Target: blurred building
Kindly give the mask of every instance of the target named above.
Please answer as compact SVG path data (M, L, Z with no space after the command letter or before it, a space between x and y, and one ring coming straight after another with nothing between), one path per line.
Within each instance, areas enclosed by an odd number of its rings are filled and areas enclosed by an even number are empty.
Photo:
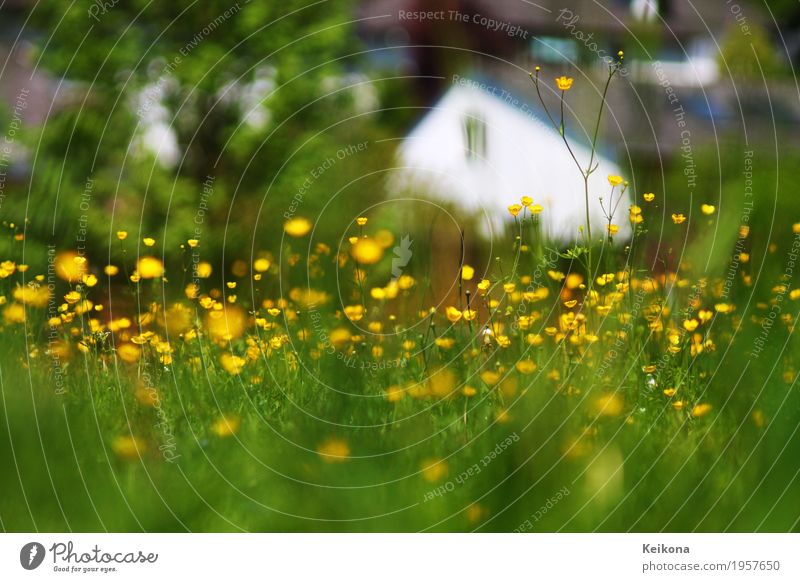
M552 234L563 240L583 221L583 191L579 172L564 161L565 147L539 110L529 104L538 102L528 73L541 65L544 101L551 111L558 111L560 95L552 81L561 74L575 78L574 88L567 95L568 130L574 147L585 154L608 73L608 61L624 50L624 68L611 86L602 122L603 168L592 177L594 200L608 191L604 173L619 173L632 181L631 189L640 192L672 166L684 174L687 193L694 189L699 153L702 148L744 147L743 135L752 142L776 138L769 131L790 131L800 119L796 89L770 76L767 84L756 67L781 60L776 44L770 37L759 9L751 3L710 0L569 0L363 0L358 11L360 32L374 66L413 78L420 119L400 150L401 161L430 175L431 195L457 204L503 210L514 196L548 194L558 203L550 209ZM515 96L516 106L483 92L457 87L466 78L474 85L486 79ZM720 65L720 55L732 48L745 56ZM761 54L754 58L756 33L761 32ZM742 78L742 63L758 78ZM486 149L483 158L472 151L475 144ZM599 208L593 208L593 221L602 216ZM470 130L481 136L477 142L471 141ZM528 107L525 116L513 108Z
M728 123L736 123L744 96L730 81L730 71L718 70L720 47L727 35L736 34L746 43L752 28L765 23L760 11L752 3L703 0L688 2L681 0L573 0L569 2L550 0L364 0L359 8L360 30L374 64L415 76L417 92L424 105L430 105L449 89L453 76L472 70L499 79L523 93L528 71L540 64L548 78L565 73L576 78L576 85L592 84L601 91L605 73L604 61L624 49L626 56L625 83L616 82L608 98L613 113L607 120L607 130L615 142L625 142L623 155L668 157L681 142L682 126L675 121L675 109L681 106L696 141L716 138L716 132ZM798 123L797 99L789 105L777 103L783 122ZM596 102L597 95L581 104L578 96L570 95L575 112L579 117Z
M467 78L455 83L438 103L434 105L405 139L399 151L400 169L393 174L390 192L400 195L424 192L430 197L453 205L477 217L484 236L491 237L511 217L508 206L519 202L522 195L529 196L544 209L541 217L543 229L549 237L564 242L574 240L585 221L584 181L561 137L549 124L543 111L491 80ZM613 201L609 199L611 188L606 176L621 174L620 168L601 153L595 153L570 136L574 155L586 167L592 159L598 168L589 178L591 197L590 214L593 232L604 233L608 224L607 211L617 207L615 224L620 226L619 238L623 240L630 234L627 213L631 199L617 187ZM605 196L605 208L601 205L600 196Z
M31 30L25 26L30 3L24 0L14 0L0 4L0 102L7 108L12 108L21 92L28 92L25 109L20 112L23 122L35 125L43 122L52 106L57 83L42 72L37 70L32 43L30 41Z

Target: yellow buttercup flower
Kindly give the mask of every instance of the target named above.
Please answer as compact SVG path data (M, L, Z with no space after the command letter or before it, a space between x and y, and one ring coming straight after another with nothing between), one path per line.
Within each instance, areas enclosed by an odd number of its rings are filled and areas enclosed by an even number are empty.
M18 303L12 303L3 309L3 318L6 323L22 323L26 321L26 314L24 306Z
M149 256L143 256L138 261L136 271L139 277L143 279L151 279L163 276L164 272L164 267L162 262L155 257Z
M596 279L597 284L602 287L614 281L616 275L613 273L606 273L598 276Z
M452 348L455 344L455 340L452 338L437 338L434 343L439 347L446 350Z
M85 258L81 256L75 251L63 251L56 254L54 260L55 273L58 277L71 283L80 281L84 275L88 272L88 263Z
M537 369L537 365L531 360L527 359L525 360L521 360L517 362L515 366L518 372L525 375L533 373Z
M265 258L260 258L253 262L253 268L256 272L261 273L268 271L271 265L269 260Z
M701 309L698 313L698 319L702 322L704 323L710 321L713 317L713 312L709 310L705 309Z
M240 374L246 362L244 358L228 353L224 353L220 358L220 363L223 369L230 375L236 375Z
M429 482L433 483L439 481L448 475L448 466L445 461L438 459L429 459L424 461L423 460L421 472L424 479Z
M392 233L385 229L380 229L375 234L375 239L385 250L394 244L395 239ZM330 249L325 245L320 242L317 246L317 253L322 254L330 254Z
M329 463L339 463L347 461L350 455L350 448L346 441L336 438L331 438L321 443L317 448L317 452L324 462Z
M584 281L583 275L576 273L571 273L566 277L565 286L569 289L575 289L582 285Z
M692 417L697 418L704 416L709 413L712 409L712 405L705 403L695 405L692 410Z
M654 200L655 196L653 193L647 193L643 194L643 199L647 202L651 202Z
M611 417L618 416L624 411L624 403L621 397L613 393L608 393L603 395L598 396L594 402L595 411L599 415Z
M446 316L449 321L453 323L459 321L462 317L462 312L453 306L449 306L446 310Z
M128 235L127 231L121 230L116 233L118 239L121 240L121 241L126 239Z
M357 322L363 318L364 314L364 307L361 305L352 305L344 307L344 312L346 316L350 321Z
M443 399L451 396L455 393L458 383L455 373L446 368L440 368L431 374L426 383L427 390L429 394L437 398Z
M289 219L284 225L284 231L290 236L298 238L304 236L310 232L312 225L308 219L301 217Z
M123 361L127 363L134 363L138 361L141 355L141 348L134 344L125 342L119 345L116 349L117 356Z
M518 204L515 204L508 207L508 210L511 215L515 217L519 214L522 209L522 205Z
M144 246L150 247L154 246L156 242L154 238L148 237L143 238L143 240Z
M0 278L6 278L13 274L17 269L16 264L12 261L3 261L0 265Z
M683 326L687 331L692 332L698 328L699 322L695 319L688 319L683 322Z
M366 217L358 217L356 220L357 225L359 226L363 226L367 224L368 220L368 218Z
M566 91L570 90L573 84L574 79L569 77L563 76L563 75L555 79L556 83L558 89L562 91Z
M223 415L211 425L211 431L218 437L223 438L234 435L239 429L240 425L240 421L239 417L231 415Z
M370 237L365 237L357 240L351 249L351 254L356 261L360 264L370 265L378 262L383 257L384 251L383 247Z
M330 334L331 343L333 344L335 348L340 349L346 346L353 338L353 337L348 329L342 327L338 327L340 328L333 329Z
M489 386L494 386L500 379L500 375L496 371L490 370L486 370L480 374L480 378Z
M146 451L146 447L144 442L132 436L120 436L113 441L111 447L115 454L124 459L129 460L134 460L139 458L140 454Z
M620 176L618 175L609 175L607 179L608 179L609 184L613 186L614 187L622 185L624 183L624 179Z
M398 287L402 290L407 290L413 287L416 283L415 279L409 275L402 275L397 282Z
M671 216L673 221L675 225L681 224L686 221L686 216L680 213L673 213Z
M199 278L209 278L212 273L212 265L205 261L201 261L197 266L195 270L196 276Z
M64 300L69 304L74 304L78 302L81 298L81 294L75 291L70 291L64 296Z
M522 196L521 201L522 205L526 207L528 207L532 205L533 201L532 197L526 196Z
M36 287L29 285L19 286L14 290L13 295L14 299L25 305L41 308L46 307L50 298L50 293L47 286Z
M221 307L218 303L219 309L213 309L209 310L204 321L204 326L206 331L211 338L216 341L227 341L237 338L243 334L247 325L247 315L243 310L235 306Z
M611 224L607 226L608 233L611 235L614 235L618 233L619 229L619 228L616 224Z
M392 402L397 402L401 400L405 397L405 392L400 386L394 385L387 388L385 394L387 401Z
M701 212L706 215L710 215L714 214L715 210L715 206L707 204L702 204L701 207Z
M461 279L467 281L472 280L475 272L474 268L469 265L462 265L461 274Z
M536 204L529 207L529 211L533 214L539 214L543 211L543 207L538 204Z

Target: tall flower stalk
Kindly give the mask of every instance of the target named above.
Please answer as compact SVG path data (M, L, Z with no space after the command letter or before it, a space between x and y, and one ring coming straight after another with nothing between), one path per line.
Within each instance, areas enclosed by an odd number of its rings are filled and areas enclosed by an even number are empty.
M534 73L529 73L540 102L551 124L561 137L570 155L580 172L584 182L585 222L586 250L588 255L587 272L590 288L593 281L592 238L589 195L589 179L599 166L599 162L596 158L598 137L602 118L606 103L607 95L612 79L620 70L624 56L623 51L619 51L617 59L608 63L608 75L606 79L590 145L591 150L588 164L584 167L577 158L566 136L566 119L564 111L565 93L571 89L574 81L571 77L562 76L555 79L556 86L560 93L560 117L557 123L546 104L541 93L540 82L540 76L541 68L537 66Z

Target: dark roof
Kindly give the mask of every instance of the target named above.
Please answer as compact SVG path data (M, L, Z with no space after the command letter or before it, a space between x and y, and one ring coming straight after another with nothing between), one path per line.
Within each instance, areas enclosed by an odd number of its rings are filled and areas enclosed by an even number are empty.
M563 22L558 20L560 13L562 18L578 16L579 20L575 24L576 29L604 34L619 34L641 25L631 13L630 4L627 0L572 0L566 3L562 0L364 0L357 11L360 18L374 18L362 24L362 28L368 31L376 32L399 26L407 29L415 26L415 22L398 18L399 11L418 11L455 10L468 14L478 14L527 28L531 34L551 34L566 33ZM662 1L666 13L660 25L667 33L680 37L717 33L735 22L734 14L719 0L697 0L690 2L683 0ZM749 3L746 7L750 21L761 16ZM569 12L561 13L567 4Z

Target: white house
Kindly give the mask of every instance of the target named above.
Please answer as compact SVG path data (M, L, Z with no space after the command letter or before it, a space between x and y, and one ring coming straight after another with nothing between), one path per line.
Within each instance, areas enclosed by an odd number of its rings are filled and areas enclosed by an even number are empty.
M460 208L479 215L484 235L490 236L507 221L514 221L506 208L525 194L545 208L540 216L545 234L563 243L575 240L579 233L578 228L585 223L584 182L560 135L531 108L503 89L487 83L456 82L404 140L399 150L400 167L391 180L390 191L421 196L454 204ZM595 154L599 167L590 177L590 212L593 236L604 233L607 223L599 201L601 196L607 204L611 188L607 179L608 175L622 175L620 168L608 158ZM614 222L621 228L617 238L624 240L630 233L628 214L630 201L627 194L618 207ZM585 167L590 159L590 148L571 141L577 160Z

